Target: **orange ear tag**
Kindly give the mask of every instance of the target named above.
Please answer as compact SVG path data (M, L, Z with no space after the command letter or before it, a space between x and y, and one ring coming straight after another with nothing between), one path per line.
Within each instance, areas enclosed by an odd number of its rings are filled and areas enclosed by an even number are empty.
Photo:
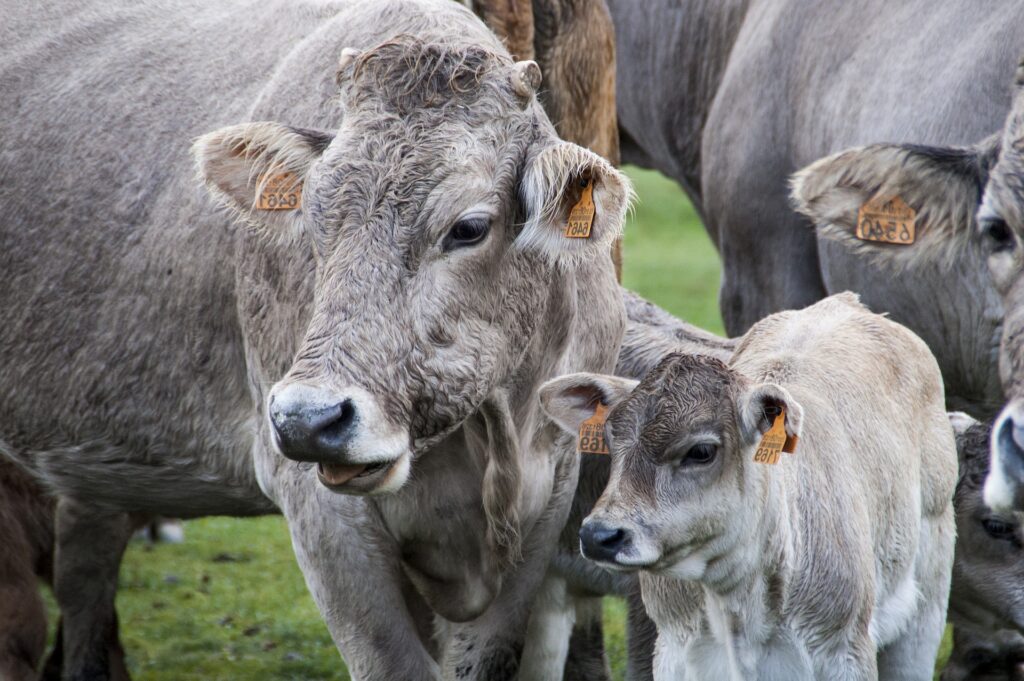
M771 427L763 436L755 453L753 460L758 463L773 465L778 463L781 452L794 453L798 440L797 436L787 436L785 429L785 413L783 409L776 417Z
M578 437L578 451L582 454L599 454L608 455L609 451L604 436L604 425L606 419L607 407L599 403L596 408L594 415L580 425Z
M858 211L855 235L857 239L904 245L914 244L915 237L916 211L907 204L898 195L885 199L872 199L863 204Z
M592 225L596 210L593 200L593 181L587 177L579 200L571 209L566 227L563 235L568 238L590 238Z
M257 199L256 209L261 210L295 210L301 207L302 181L293 172L283 172L267 177L263 177L260 182L262 187Z

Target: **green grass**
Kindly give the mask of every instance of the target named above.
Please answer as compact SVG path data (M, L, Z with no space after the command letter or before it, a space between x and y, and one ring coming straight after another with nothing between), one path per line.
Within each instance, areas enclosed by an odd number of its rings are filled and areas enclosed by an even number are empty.
M133 542L124 560L117 604L130 669L136 681L180 681L204 679L343 680L349 677L310 597L296 564L282 517L243 520L216 518L187 522L185 544L148 546ZM692 207L675 184L653 172L629 169L639 197L625 233L624 284L677 315L714 332L723 332L716 301L720 270L718 258ZM605 599L606 642L616 680L625 677L625 608L620 600ZM948 639L941 659L948 655Z

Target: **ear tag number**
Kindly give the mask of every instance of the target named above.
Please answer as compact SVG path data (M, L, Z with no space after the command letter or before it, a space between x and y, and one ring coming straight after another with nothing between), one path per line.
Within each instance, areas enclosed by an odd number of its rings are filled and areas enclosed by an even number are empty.
M908 205L897 195L886 200L872 199L861 206L858 212L855 235L859 240L874 241L904 245L914 244L915 237L916 211Z
M754 456L754 461L758 463L773 465L778 463L781 452L794 453L799 439L795 436L787 436L785 429L785 411L781 410L770 428L762 437Z
M578 451L582 454L598 454L609 455L609 450L604 435L604 427L606 419L607 407L599 402L593 416L583 422L580 426L578 437Z
M293 172L283 172L261 178L261 190L257 198L256 209L261 210L294 210L301 207L302 183Z
M579 201L571 209L566 227L563 235L568 238L590 238L592 225L596 210L593 200L593 182L590 178L586 178Z

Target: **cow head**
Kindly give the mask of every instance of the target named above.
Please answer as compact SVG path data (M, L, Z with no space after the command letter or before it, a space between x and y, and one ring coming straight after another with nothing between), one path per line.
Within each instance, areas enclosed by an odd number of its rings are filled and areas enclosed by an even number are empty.
M785 409L786 434L798 436L802 420L802 408L783 387L771 383L755 384L716 359L698 355L670 354L640 381L590 374L573 374L550 381L541 388L541 403L550 416L569 432L577 432L583 421L591 417L599 403L611 406L604 429L612 460L608 486L579 531L583 555L617 570L651 570L689 580L721 577L704 572L720 557L750 539L746 531L758 524L749 516L756 511L762 477L752 472L752 456L764 432L770 428L779 409Z
M397 490L409 479L416 457L456 429L496 392L527 380L520 369L540 355L562 352L567 341L565 328L543 328L553 305L564 305L562 318L574 315L573 273L579 266L610 268L609 246L620 231L630 191L626 179L594 153L557 139L533 92L541 76L534 62L513 63L506 53L480 47L460 47L401 37L365 51L344 50L338 72L344 118L337 131L320 132L267 122L241 124L202 136L194 147L201 176L213 193L268 241L308 240L316 257L311 318L290 369L270 390L266 405L268 445L292 460L316 462L320 481L333 491L378 494ZM592 192L595 213L589 238L566 238L563 233L570 211L584 192ZM488 433L509 432L507 401L484 414Z
M962 627L985 633L994 638L997 631L1004 629L1024 631L1024 594L1020 586L1024 581L1024 520L1019 514L995 511L984 502L982 490L989 469L990 427L964 414L954 413L949 415L955 430L959 460L959 475L955 496L957 542L949 606L951 621L959 631Z

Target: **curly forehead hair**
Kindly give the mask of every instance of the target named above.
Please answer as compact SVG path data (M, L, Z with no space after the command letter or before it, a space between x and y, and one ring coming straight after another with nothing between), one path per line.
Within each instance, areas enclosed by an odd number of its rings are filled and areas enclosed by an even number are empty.
M342 65L337 78L342 83L345 101L356 105L368 99L385 102L397 113L407 113L417 109L471 104L488 90L512 105L514 97L508 77L513 63L509 57L480 46L452 43L426 42L413 36L403 35L391 39L362 53L349 64Z

